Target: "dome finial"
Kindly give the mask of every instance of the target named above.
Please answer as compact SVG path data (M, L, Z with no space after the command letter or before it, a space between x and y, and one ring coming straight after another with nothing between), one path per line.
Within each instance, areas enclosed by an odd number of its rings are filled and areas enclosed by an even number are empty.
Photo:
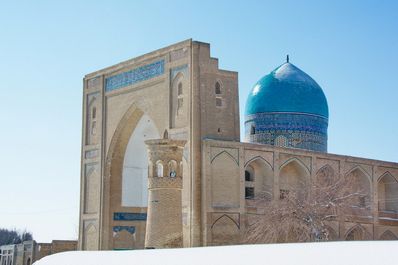
M289 55L287 53L286 59L286 63L289 63Z

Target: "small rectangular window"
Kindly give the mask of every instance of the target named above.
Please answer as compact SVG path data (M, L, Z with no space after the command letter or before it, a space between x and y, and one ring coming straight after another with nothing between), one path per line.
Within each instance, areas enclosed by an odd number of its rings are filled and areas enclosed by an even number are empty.
M254 199L254 188L252 187L245 187L245 199Z
M216 106L218 107L222 107L222 99L220 98L216 98Z

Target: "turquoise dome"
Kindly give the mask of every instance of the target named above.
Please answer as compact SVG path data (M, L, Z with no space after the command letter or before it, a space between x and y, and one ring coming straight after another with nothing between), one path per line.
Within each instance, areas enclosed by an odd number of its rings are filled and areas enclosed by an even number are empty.
M246 103L245 116L259 113L282 112L304 113L318 115L327 118L329 117L327 100L321 88L311 77L291 63L287 62L278 67L269 74L261 78L255 85L249 95Z

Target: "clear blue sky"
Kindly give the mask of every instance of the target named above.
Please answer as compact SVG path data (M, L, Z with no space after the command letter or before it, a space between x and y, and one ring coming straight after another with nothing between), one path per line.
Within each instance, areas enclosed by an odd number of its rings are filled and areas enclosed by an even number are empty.
M285 61L286 54L290 54L291 62L313 77L322 87L328 99L330 115L329 136L329 152L398 162L398 87L397 83L398 69L398 1L392 1L271 1L109 1L2 1L0 11L0 85L1 93L0 116L1 125L0 138L0 227L29 229L38 241L49 241L53 239L69 239L77 237L80 166L82 79L85 74L189 38L211 43L212 56L220 58L220 68L239 71L240 108L242 114L248 92L257 80Z

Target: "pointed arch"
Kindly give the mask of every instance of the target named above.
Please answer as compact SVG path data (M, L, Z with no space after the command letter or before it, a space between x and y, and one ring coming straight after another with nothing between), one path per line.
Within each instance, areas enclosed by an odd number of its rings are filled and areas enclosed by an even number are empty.
M333 167L328 164L326 164L317 171L316 176L316 181L317 185L324 186L328 186L332 185L335 179L335 173Z
M306 166L298 158L292 158L287 161L280 167L279 180L280 197L283 198L292 191L298 199L303 199L306 194L305 189L309 188L308 187L308 183L310 178L310 172Z
M236 225L238 229L240 229L240 225L232 218L228 215L227 214L223 214L223 215L216 219L211 226L211 229L213 229L213 228L217 223L218 222L223 218L224 218L224 217L229 219Z
M372 182L372 178L371 177L361 165L356 165L350 169L345 175L347 176L357 170L363 173L367 178L370 184Z
M370 239L370 235L369 234L363 226L359 224L356 224L348 230L344 238L345 238L346 241L351 241L366 240Z
M239 224L232 218L227 214L223 214L221 217L217 218L217 220L213 223L211 227L211 231L212 243L218 245L222 244L225 245L233 244L239 242L240 228Z
M213 207L238 207L240 202L240 171L239 166L233 156L225 151L223 151L218 154L212 159L211 168L211 198Z
M378 180L377 186L378 192L378 210L384 212L391 212L395 213L398 212L398 182L396 178L389 172L387 170Z
M272 200L274 195L273 188L274 180L273 173L273 169L271 165L265 159L260 156L256 156L248 161L245 166L245 198L252 198L260 196L268 200Z
M184 116L186 109L187 102L184 102L185 100L186 89L187 83L186 84L184 73L180 71L175 76L171 81L170 90L171 88L170 95L170 109L171 127L173 128L180 127L182 124L181 117Z
M256 160L260 160L267 164L273 171L273 167L266 159L261 156L256 156L252 158L246 162L244 166L246 167L247 165Z
M338 239L339 238L337 233L332 227L327 225L325 228L328 233L328 241L337 241Z
M380 236L379 240L398 240L398 238L394 233L389 230L387 230Z
M283 170L281 169L292 162L295 162L299 164L302 168L304 168L307 174L310 175L310 169L306 166L304 162L302 162L299 158L295 157L293 157L287 160L280 166L280 170Z
M371 194L372 190L371 179L370 177L362 167L357 165L350 170L345 176L346 180L347 180L347 184L351 190L350 192L356 193L355 200L351 202L353 207L360 209L370 209L372 204L371 203ZM364 212L358 212L354 214L367 214Z
M132 135L136 130L139 123L147 121L142 117L149 117L150 122L157 133L157 138L160 138L159 129L149 115L145 115L144 111L137 107L138 106L133 102L119 121L115 130L111 138L109 146L106 153L106 159L104 167L104 177L103 194L104 202L102 210L103 212L102 227L109 227L111 221L113 217L113 212L116 207L129 207L127 206L122 206L122 200L123 196L121 191L123 186L123 172L127 173L125 180L126 180L125 184L129 187L131 187L129 180L133 180L135 178L129 178L129 173L134 174L135 166L126 164L125 161L126 154L133 155L130 151L126 153L129 142ZM112 232L110 231L107 233L103 233L102 242L108 243L106 242L111 242ZM148 173L148 164L146 163L138 168L141 173ZM124 194L128 195L130 191L126 190ZM131 209L122 208L123 210L128 211ZM144 183L143 176L139 177ZM139 196L136 194L129 194L132 196ZM145 159L140 156L141 161ZM114 246L109 245L109 249ZM127 201L130 199L126 197Z
M213 163L213 162L216 158L224 153L233 159L238 166L239 164L239 163L237 159L227 151L225 150L222 151L216 155L211 159L211 163Z

